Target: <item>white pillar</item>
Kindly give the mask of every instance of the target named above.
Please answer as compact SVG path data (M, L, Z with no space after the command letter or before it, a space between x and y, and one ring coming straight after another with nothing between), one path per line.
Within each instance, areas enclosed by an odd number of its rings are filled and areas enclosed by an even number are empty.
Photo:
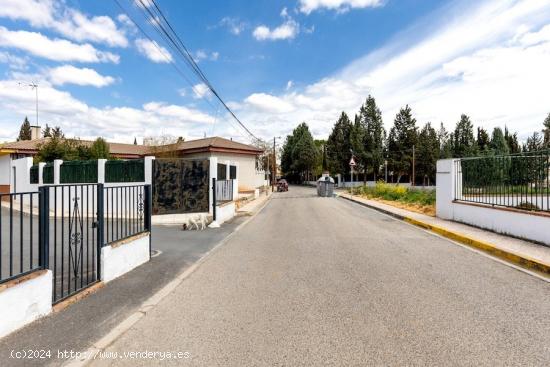
M455 167L456 164L460 164L460 160L456 159L446 159L444 160L438 160L437 163L436 190L436 216L443 219L453 219L453 202L455 198L455 189L457 186L457 179L462 177L457 177Z
M218 162L217 157L210 157L209 160L209 183L208 181L209 189L209 213L212 214L213 196L212 183L212 179L215 178L217 179L217 166Z
M41 162L39 163L38 164L38 182L39 186L43 186L44 185L43 180L43 171L44 167L46 164L45 162Z
M55 185L59 185L60 183L60 168L63 162L63 160L54 160L54 167L53 165L54 173L54 180L53 184Z
M156 158L153 156L147 156L145 157L144 158L144 168L145 184L152 184L153 176L153 160Z
M97 177L97 183L100 184L104 184L105 182L105 167L107 160L108 159L98 159L97 162L97 170L98 168Z

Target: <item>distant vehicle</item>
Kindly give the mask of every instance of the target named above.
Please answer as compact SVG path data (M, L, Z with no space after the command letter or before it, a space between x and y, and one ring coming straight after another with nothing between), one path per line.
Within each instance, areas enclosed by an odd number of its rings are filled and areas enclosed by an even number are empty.
M280 192L284 192L288 191L288 184L286 180L284 179L280 179L277 184L277 191Z

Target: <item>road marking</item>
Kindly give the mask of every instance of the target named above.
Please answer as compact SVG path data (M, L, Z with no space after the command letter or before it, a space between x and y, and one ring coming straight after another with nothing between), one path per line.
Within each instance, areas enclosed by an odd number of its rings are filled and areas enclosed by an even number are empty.
M404 220L395 217L389 214L385 213L352 200L344 201L363 209L367 209L377 213L378 214L384 216L393 220L407 225L431 235L439 238L473 252L481 255L489 259L512 268L519 271L532 276L536 278L544 281L550 284L550 278L545 277L537 273L522 267L516 265L504 260L498 258L480 250L467 245L461 243L449 238Z

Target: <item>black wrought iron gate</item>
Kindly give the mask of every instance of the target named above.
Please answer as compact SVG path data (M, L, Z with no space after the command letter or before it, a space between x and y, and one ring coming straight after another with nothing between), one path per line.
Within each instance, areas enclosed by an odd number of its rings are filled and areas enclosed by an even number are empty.
M40 230L41 240L45 245L41 246L43 252L44 266L52 271L53 277L53 303L56 303L92 285L100 280L100 263L103 234L103 198L104 190L102 184L79 184L75 185L59 185L40 187L40 197L42 201L40 208Z

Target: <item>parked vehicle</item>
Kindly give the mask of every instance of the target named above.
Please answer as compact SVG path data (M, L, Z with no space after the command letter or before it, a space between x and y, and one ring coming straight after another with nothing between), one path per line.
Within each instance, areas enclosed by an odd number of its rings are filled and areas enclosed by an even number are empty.
M280 192L284 192L288 191L288 184L286 180L284 179L280 179L277 184L277 191Z

